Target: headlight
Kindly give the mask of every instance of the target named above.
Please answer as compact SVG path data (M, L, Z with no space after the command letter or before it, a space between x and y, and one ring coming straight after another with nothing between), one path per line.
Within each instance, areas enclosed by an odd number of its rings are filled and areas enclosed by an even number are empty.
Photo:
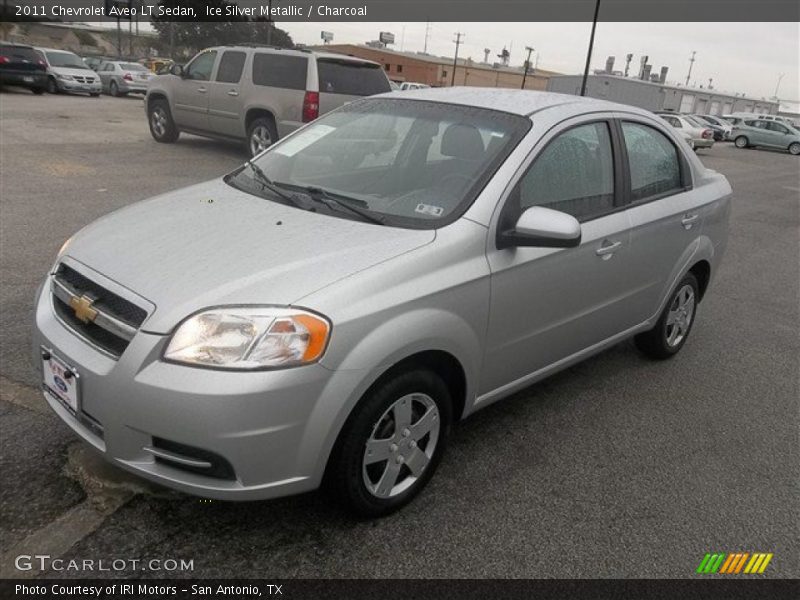
M73 79L74 78L70 75L59 74L56 76L60 79L68 81L72 81Z
M241 370L295 366L314 362L320 358L326 347L330 331L330 323L322 317L302 310L272 307L231 307L208 310L190 317L180 325L173 335L164 354L165 360L192 365Z

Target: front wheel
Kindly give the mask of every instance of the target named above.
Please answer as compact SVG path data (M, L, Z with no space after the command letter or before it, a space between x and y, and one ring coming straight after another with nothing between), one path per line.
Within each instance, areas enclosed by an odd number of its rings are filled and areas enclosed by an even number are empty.
M791 144L790 145L788 149L789 153L796 156L796 155L800 155L800 143L796 142Z
M151 102L148 109L148 122L152 137L159 143L172 143L178 140L180 133L172 117L167 101L162 99L158 99Z
M655 359L664 359L669 358L677 354L685 343L694 322L699 295L699 288L696 277L691 273L687 273L675 288L654 328L644 333L637 335L634 339L637 346L645 355Z
M736 136L734 143L737 148L744 148L748 147L749 143L748 137L744 136L738 136L737 138Z
M363 517L379 517L393 512L409 502L420 492L432 476L443 454L452 419L451 397L448 388L439 376L427 369L416 369L403 372L379 384L365 396L349 418L340 435L326 473L326 484L349 510Z
M46 88L48 93L53 94L58 94L59 90L58 85L55 78L50 77L52 78L48 78Z
M40 95L44 94L45 90L45 88L39 87L35 88L32 88L32 92L36 95Z

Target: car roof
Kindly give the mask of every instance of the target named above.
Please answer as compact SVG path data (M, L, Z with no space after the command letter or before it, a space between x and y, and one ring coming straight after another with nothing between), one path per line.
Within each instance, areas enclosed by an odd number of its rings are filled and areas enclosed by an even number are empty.
M630 106L592 98L550 92L501 88L457 87L447 87L445 88L427 88L388 92L378 97L431 101L490 109L525 116L529 116L542 110L558 107L569 113L577 114L594 111L623 111L652 116L649 111Z
M69 54L73 54L77 56L77 54L69 50L59 49L54 48L40 47L38 46L34 48L37 50L48 52L60 52Z
M380 63L357 57L338 53L313 51L305 48L286 48L268 45L250 44L237 44L239 45L219 46L206 48L205 50L247 49L256 50L270 53L309 56L325 59L334 59L338 61L348 61L356 63L369 64L380 66Z

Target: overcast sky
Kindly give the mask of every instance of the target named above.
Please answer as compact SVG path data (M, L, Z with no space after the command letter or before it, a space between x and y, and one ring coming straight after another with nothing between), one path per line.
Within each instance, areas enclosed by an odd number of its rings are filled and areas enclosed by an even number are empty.
M779 76L783 74L778 95L784 100L800 101L800 23L607 23L599 22L597 28L591 69L602 68L608 55L616 56L615 70L624 70L625 54L634 53L631 71L637 73L640 56L647 55L655 73L663 66L669 66L668 81L685 83L692 51L697 51L691 81L706 87L709 78L713 78L713 86L721 91L745 93L758 98L773 96ZM490 48L494 57L506 46L511 50L511 64L521 65L525 58L525 46L532 46L539 56L538 67L565 73L577 73L583 71L591 23L439 23L430 23L428 53L452 57L456 31L467 34L458 55L483 61L483 48ZM296 43L319 44L321 30L334 32L334 43L361 43L377 38L379 30L395 33L397 50L422 51L425 41L426 23L359 23L279 22L278 26L288 31Z

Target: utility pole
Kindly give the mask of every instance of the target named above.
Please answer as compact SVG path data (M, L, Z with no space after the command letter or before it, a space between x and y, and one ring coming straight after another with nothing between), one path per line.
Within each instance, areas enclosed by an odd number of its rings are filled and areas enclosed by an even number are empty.
M453 40L456 45L455 55L454 60L453 67L453 71L451 75L451 87L454 86L458 55L459 46L462 44L461 38L466 35L457 31L455 34L457 36L455 40Z
M527 58L524 65L524 71L523 78L521 86L521 89L525 89L526 80L527 76L530 66L530 61L531 55L535 48L528 46L525 47L528 52Z
M429 19L426 23L425 33L424 44L423 54L427 54L428 41L430 33L430 22Z
M596 0L595 8L589 44L581 88L580 96L585 96L587 82L593 48L594 40L600 5L600 0Z
M696 51L692 51L692 55L690 59L689 60L690 64L689 69L686 80L686 85L688 88L689 84L692 71L693 65L695 61Z

